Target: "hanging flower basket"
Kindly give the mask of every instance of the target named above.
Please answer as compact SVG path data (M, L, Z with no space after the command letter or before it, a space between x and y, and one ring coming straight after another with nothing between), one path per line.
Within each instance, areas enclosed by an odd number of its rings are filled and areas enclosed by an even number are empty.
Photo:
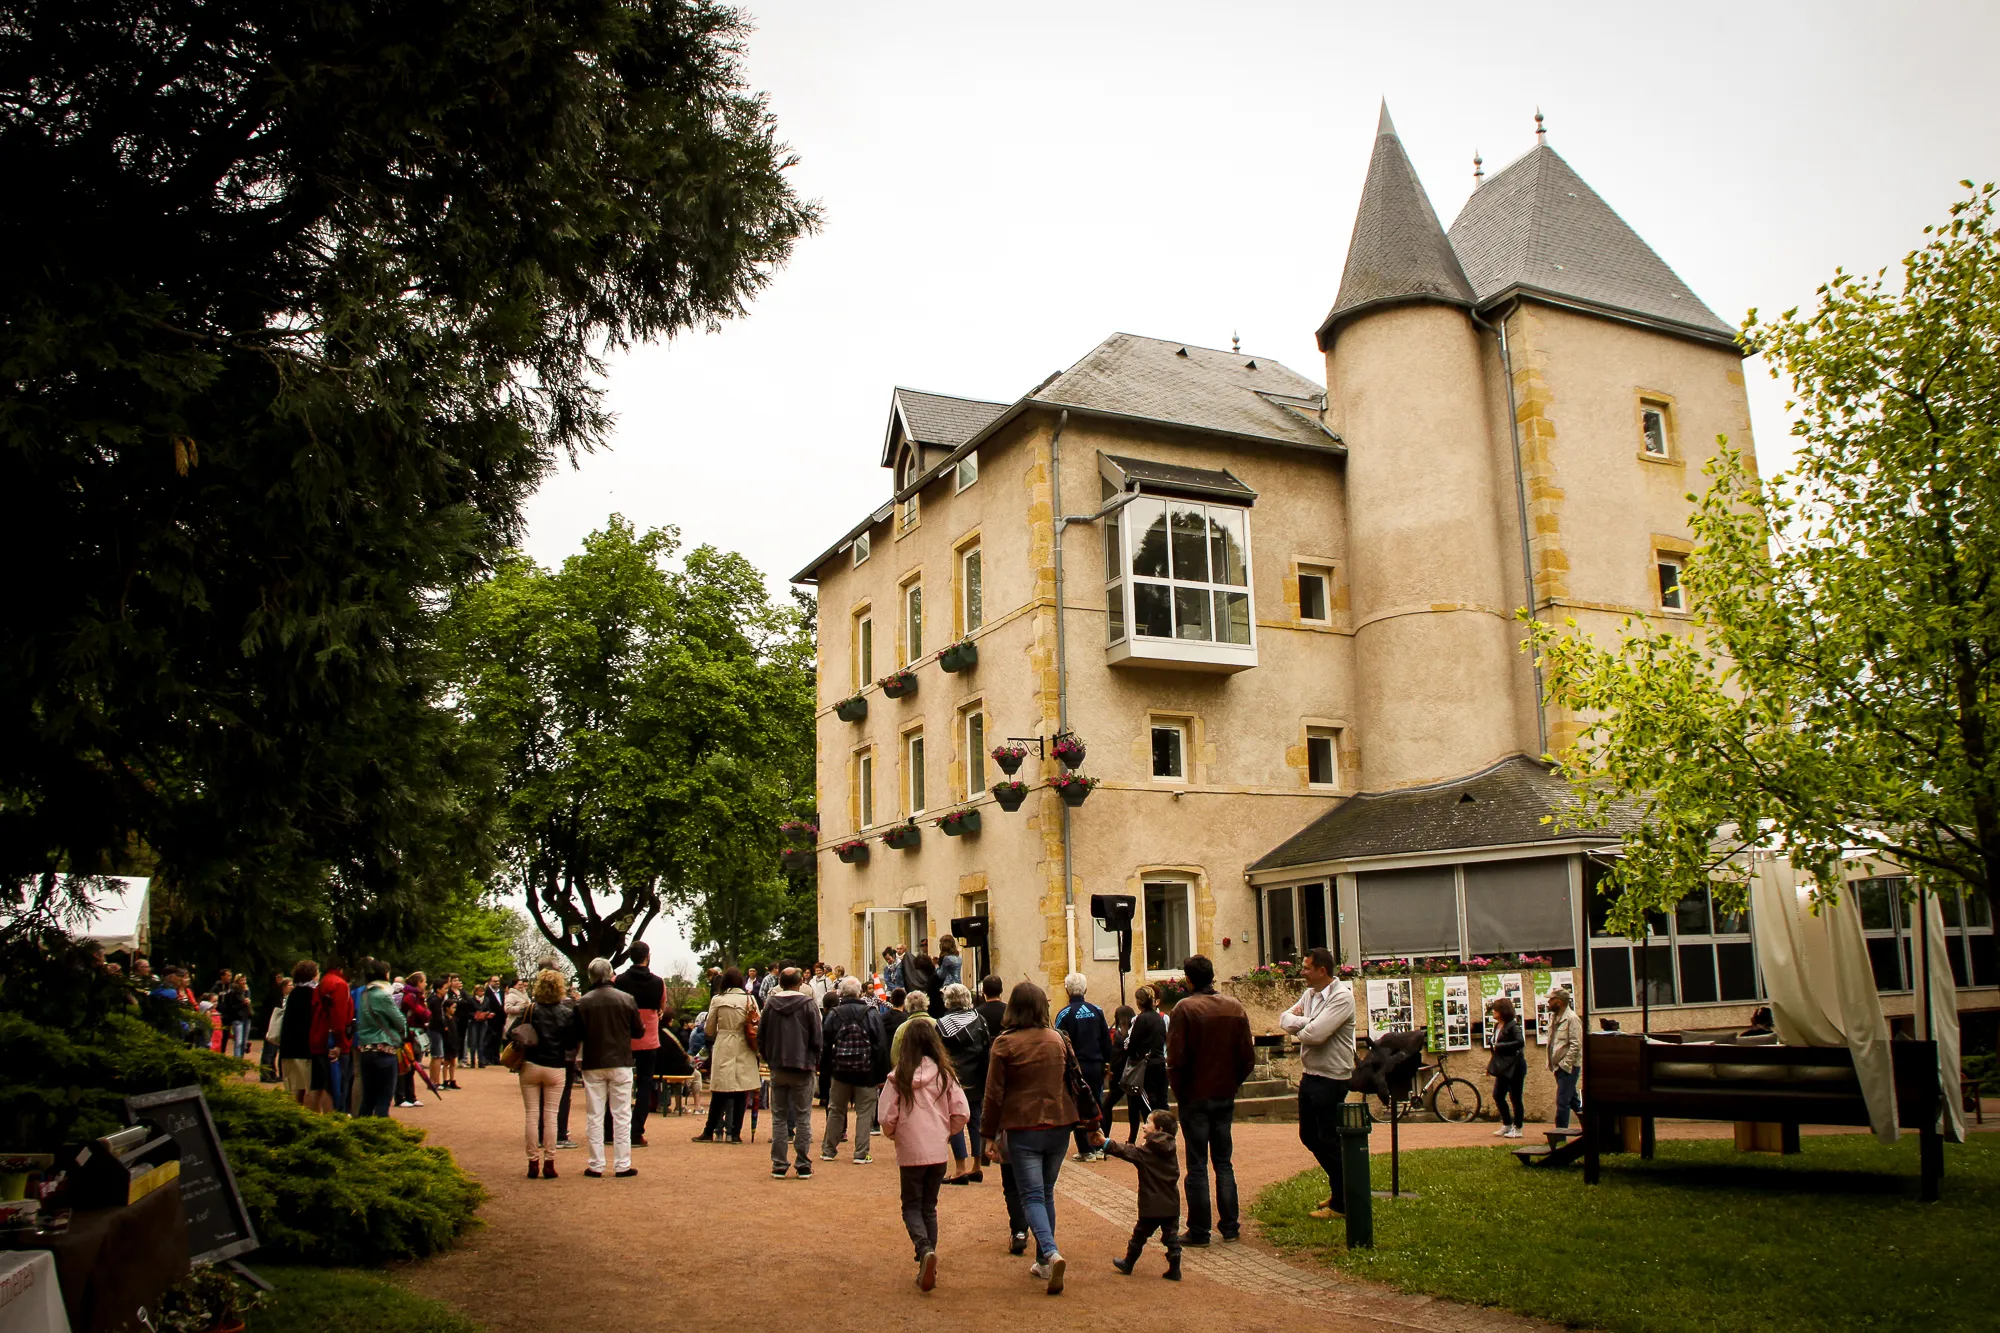
M887 698L896 699L915 696L918 691L918 677L912 672L906 670L884 677L878 682Z
M990 790L997 803L1007 812L1017 811L1023 803L1028 791L1027 785L1019 781L1009 781L993 785Z
M834 850L839 860L850 865L865 865L869 859L870 849L866 841L856 839L838 845Z
M1086 748L1082 740L1072 734L1066 733L1057 737L1051 747L1051 753L1067 769L1074 770L1082 766L1086 756Z
M969 670L976 666L978 661L978 651L976 645L969 640L962 640L944 649L938 660L942 670L948 673L957 673Z
M779 824L779 831L792 846L809 846L817 841L819 830L817 825L809 821L787 820Z
M868 710L867 699L858 694L835 705L834 711L837 718L846 722L859 722L865 720Z
M920 829L912 820L891 830L882 838L885 844L894 849L907 851L917 849L920 843Z
M786 872L795 874L808 872L813 869L816 859L815 853L809 849L786 848L781 854L781 864Z
M957 837L966 834L977 834L981 827L980 811L974 809L959 809L948 813L938 821L938 826L946 836Z
M997 746L990 752L990 756L1005 774L1011 776L1017 772L1027 756L1027 747L1011 743Z
M1067 772L1057 773L1049 783L1066 804L1072 807L1081 807L1100 779Z

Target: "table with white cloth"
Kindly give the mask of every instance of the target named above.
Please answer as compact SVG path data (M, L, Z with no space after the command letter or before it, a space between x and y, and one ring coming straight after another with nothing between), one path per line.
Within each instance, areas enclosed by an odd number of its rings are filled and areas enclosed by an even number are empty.
M70 1333L70 1326L63 1303L53 1254L46 1250L0 1252L0 1333Z

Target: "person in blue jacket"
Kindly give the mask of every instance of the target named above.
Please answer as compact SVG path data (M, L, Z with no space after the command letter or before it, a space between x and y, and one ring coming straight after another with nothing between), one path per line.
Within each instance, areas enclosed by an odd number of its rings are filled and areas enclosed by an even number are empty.
M1082 973L1070 973L1063 982L1070 1001L1057 1015L1053 1027L1069 1038L1083 1075L1095 1094L1098 1107L1102 1106L1105 1093L1105 1072L1111 1049L1110 1027L1102 1010L1086 1002L1087 979ZM1101 1147L1093 1149L1088 1142L1089 1134L1098 1128L1098 1120L1092 1119L1085 1123L1080 1121L1075 1130L1076 1160L1087 1162L1105 1160L1105 1152Z

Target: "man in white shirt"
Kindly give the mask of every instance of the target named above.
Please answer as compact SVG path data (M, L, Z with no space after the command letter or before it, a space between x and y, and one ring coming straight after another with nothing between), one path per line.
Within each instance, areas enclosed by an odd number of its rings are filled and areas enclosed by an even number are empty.
M1340 1215L1345 1206L1337 1107L1347 1099L1355 1061L1355 1009L1351 985L1337 979L1337 964L1331 951L1321 946L1308 951L1303 969L1309 987L1297 1004L1280 1017L1280 1027L1299 1041L1304 1072L1299 1087L1299 1139L1327 1173L1329 1188L1328 1200L1309 1215L1324 1221Z

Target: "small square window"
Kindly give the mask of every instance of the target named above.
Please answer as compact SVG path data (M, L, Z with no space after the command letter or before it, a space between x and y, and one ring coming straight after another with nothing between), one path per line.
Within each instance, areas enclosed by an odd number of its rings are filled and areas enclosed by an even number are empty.
M1184 781L1186 777L1186 729L1180 723L1155 723L1151 727L1152 759L1152 776L1160 780Z
M1320 787L1337 787L1339 782L1338 759L1338 732L1330 729L1309 728L1307 734L1307 760L1309 785Z
M1681 583L1682 561L1676 558L1659 557L1656 564L1659 594L1659 604L1663 610L1685 610L1684 590Z
M956 463L954 471L955 493L965 489L977 481L979 469L978 455L976 451L966 455Z
M1301 569L1298 576L1299 614L1301 619L1307 621L1324 622L1329 619L1328 579L1325 571Z
M1663 404L1645 403L1641 408L1642 448L1648 457L1665 458L1669 456L1669 443L1666 408Z
M852 545L852 564L857 567L869 558L871 547L870 534L863 532L855 538Z

